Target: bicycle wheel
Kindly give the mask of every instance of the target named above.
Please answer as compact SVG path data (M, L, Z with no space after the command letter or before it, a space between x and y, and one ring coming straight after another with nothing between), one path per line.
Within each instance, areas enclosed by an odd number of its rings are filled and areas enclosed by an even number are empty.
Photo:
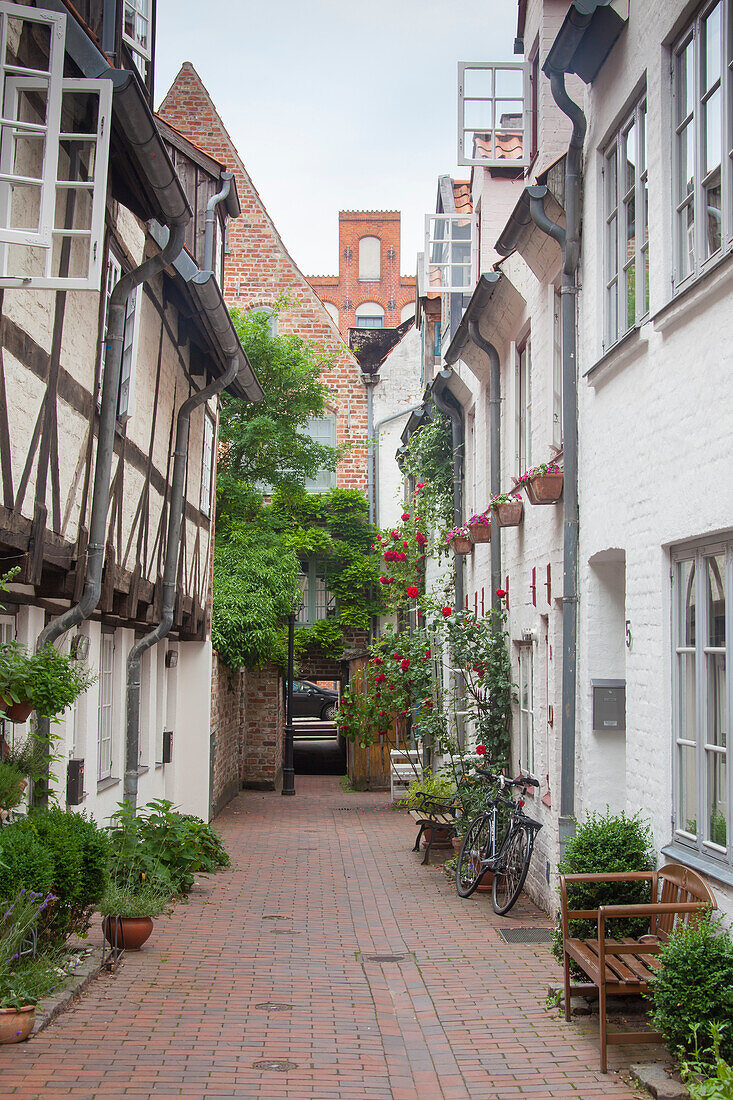
M483 814L472 822L465 836L456 865L456 887L459 897L468 898L476 889L481 879L483 871L482 861L486 856L489 849L491 838L491 818L487 815Z
M515 903L521 892L528 873L533 845L533 836L531 831L521 824L517 824L513 829L506 848L501 859L496 866L492 888L492 906L497 914L502 915L509 911Z

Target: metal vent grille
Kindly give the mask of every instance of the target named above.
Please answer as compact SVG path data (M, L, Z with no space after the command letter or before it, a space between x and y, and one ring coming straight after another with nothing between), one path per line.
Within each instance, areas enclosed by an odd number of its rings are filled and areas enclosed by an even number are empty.
M298 1068L298 1064L287 1060L262 1060L254 1063L253 1066L254 1069L268 1070L278 1072L288 1072Z
M377 962L394 962L401 961L406 957L401 954L380 954L378 955L372 955L366 956L366 961Z
M519 927L515 928L505 927L501 927L497 930L507 944L552 944L552 930L544 927Z

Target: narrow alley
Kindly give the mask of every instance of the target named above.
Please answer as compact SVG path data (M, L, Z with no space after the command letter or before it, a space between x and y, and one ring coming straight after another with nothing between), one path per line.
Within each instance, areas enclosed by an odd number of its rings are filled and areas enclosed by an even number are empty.
M495 917L487 895L461 901L437 865L424 868L410 848L415 834L408 816L389 810L386 794L344 793L336 776L298 775L296 798L286 800L276 793L243 792L216 821L232 857L232 868L202 879L188 901L157 922L154 935L141 952L128 954L117 974L101 976L73 1007L30 1043L4 1047L0 1053L1 1094L26 1100L116 1097L210 1097L309 1100L498 1100L514 1097L630 1100L635 1094L613 1073L598 1073L597 1017L583 1030L545 1007L546 987L560 976L546 945L508 946L498 932L503 927L548 925L544 916L523 898L508 917Z

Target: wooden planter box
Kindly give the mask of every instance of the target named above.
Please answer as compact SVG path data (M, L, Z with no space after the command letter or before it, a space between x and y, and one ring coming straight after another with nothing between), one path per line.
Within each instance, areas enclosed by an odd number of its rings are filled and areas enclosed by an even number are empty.
M473 543L470 538L462 537L456 537L451 540L451 546L455 554L460 555L468 554L472 551Z
M491 536L491 523L484 525L480 524L474 525L470 524L469 527L473 543L486 543L490 542Z
M548 505L557 503L562 496L563 482L563 472L550 474L536 475L524 484L530 503L534 505Z
M500 503L492 505L492 511L495 513L493 519L500 528L520 526L523 518L523 502L519 500L516 502L510 502Z

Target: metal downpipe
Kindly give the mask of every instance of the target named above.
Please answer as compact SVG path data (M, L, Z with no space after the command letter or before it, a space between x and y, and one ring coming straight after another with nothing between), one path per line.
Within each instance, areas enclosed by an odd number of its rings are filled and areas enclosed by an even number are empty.
M563 462L564 470L563 493L563 635L560 810L559 829L561 841L573 834L575 807L575 764L576 742L578 560L579 523L578 490L577 359L576 299L579 258L580 198L580 168L587 123L582 108L567 95L564 73L554 70L549 74L553 99L574 125L566 157L565 190L566 228L564 232L547 219L541 200L530 199L530 214L540 229L551 234L561 244L563 256L561 299L563 402Z
M162 599L161 620L155 628L134 644L127 659L126 718L126 764L123 788L123 798L134 811L137 805L141 671L141 664L143 653L165 638L173 624L181 529L187 468L190 420L192 411L220 392L235 379L239 368L239 357L234 357L225 373L186 399L181 406L178 413L168 523L167 539L162 582Z
M500 420L501 389L499 356L495 346L481 335L477 322L471 320L468 327L471 341L488 356L490 365L489 376L489 402L490 412L489 423L490 445L490 492L492 498L501 492L501 453ZM496 592L502 587L501 529L495 522L492 526L490 546L491 568L491 605L494 610L499 610L502 604Z
M207 204L205 218L205 234L203 271L213 271L214 232L216 215L215 211L218 204L226 199L230 193L233 176L232 172L223 172L221 176L222 182L222 188L210 198Z
M97 606L101 593L112 462L114 447L127 301L134 290L164 269L181 253L185 238L185 226L173 226L165 248L122 277L114 287L110 297L105 345L105 356L87 553L84 590L79 602L49 622L38 636L36 647L37 652L49 643L53 643L70 629L87 619ZM50 719L39 717L37 721L37 737L47 745L50 740ZM40 783L38 804L46 804L48 796L48 780L46 776Z

